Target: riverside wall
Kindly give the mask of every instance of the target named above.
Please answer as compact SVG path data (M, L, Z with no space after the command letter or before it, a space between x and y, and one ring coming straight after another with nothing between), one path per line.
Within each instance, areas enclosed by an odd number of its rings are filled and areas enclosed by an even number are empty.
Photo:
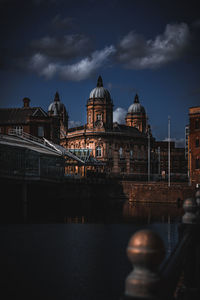
M141 182L125 181L121 181L121 183L125 197L127 197L129 201L147 203L177 203L177 201L182 201L189 197L193 197L195 192L195 186L189 186L188 183L174 183L176 182L171 183L170 187L168 187L168 183L164 182Z

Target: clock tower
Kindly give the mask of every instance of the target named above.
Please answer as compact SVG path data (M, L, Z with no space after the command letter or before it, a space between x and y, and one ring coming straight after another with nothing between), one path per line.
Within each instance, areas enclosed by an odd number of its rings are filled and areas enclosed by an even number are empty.
M88 98L87 105L87 127L88 129L101 130L107 130L112 129L113 123L113 104L109 91L103 87L103 81L101 76L99 76L98 79L97 83L97 87L93 89L90 93L89 100Z

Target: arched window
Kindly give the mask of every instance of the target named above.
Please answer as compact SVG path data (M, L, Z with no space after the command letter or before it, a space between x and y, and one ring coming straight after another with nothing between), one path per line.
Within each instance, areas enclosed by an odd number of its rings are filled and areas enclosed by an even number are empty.
M199 147L199 138L196 138L196 143L195 141L196 147Z
M96 149L96 157L101 157L102 155L102 151L100 146L97 146Z
M102 120L102 115L101 114L97 114L96 119L97 120Z

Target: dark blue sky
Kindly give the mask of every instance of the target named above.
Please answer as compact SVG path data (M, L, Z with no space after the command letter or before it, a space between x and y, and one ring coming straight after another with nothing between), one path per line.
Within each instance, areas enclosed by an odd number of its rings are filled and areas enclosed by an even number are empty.
M120 121L133 101L135 93L139 94L140 100L147 112L154 136L158 139L165 139L167 135L168 114L171 116L171 130L173 138L183 142L184 136L184 128L188 121L188 107L200 105L200 18L197 1L115 0L103 1L88 0L58 1L36 0L24 1L0 0L0 31L1 35L0 52L0 107L21 107L23 97L30 97L32 106L40 106L46 110L53 99L57 89L68 111L71 125L86 123L86 103L90 92L96 85L97 78L100 73L103 78L104 86L109 89L114 102L114 119Z

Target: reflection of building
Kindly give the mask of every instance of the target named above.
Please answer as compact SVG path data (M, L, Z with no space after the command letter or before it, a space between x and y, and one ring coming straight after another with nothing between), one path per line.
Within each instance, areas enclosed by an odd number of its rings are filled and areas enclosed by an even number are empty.
M60 133L59 118L56 116L50 116L40 107L30 107L30 98L23 98L23 108L6 108L0 109L0 133L4 134L8 134L10 130L14 129L19 134L23 132L27 133L40 138L44 137L53 141L59 144L59 131Z
M188 161L190 180L193 182L200 183L200 106L196 107L193 107L189 108L189 130L188 149Z
M77 149L84 148L91 149L92 155L101 161L105 163L104 171L107 173L122 174L147 174L147 147L146 116L144 107L140 105L137 94L134 102L130 107L126 119L127 125L121 125L117 123L113 123L113 103L109 91L103 87L103 82L101 77L99 76L96 89L95 87L91 92L87 104L87 124L83 126L72 128L67 131L66 137L62 139L62 145L70 149Z

